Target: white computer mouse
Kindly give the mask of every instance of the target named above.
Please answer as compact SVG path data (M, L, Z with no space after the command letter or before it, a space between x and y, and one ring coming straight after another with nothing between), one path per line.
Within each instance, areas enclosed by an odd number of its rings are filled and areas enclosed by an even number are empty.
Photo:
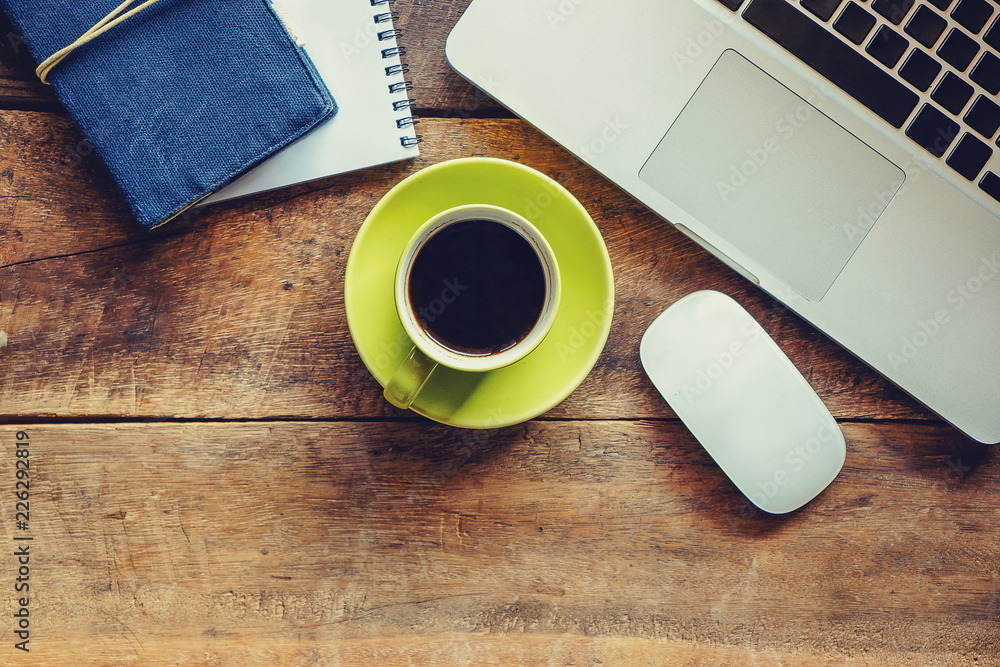
M688 428L743 494L757 506L768 513L783 514L803 506L829 485L842 469L846 455L845 439L838 425L811 386L759 324L733 299L716 291L700 291L682 298L660 315L647 329L640 346L640 360L651 381Z

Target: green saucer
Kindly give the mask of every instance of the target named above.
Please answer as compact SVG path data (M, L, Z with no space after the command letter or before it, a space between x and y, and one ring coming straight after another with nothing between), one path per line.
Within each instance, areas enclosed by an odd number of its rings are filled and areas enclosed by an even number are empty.
M384 386L412 347L395 311L393 286L396 264L408 240L418 227L436 213L458 205L478 203L501 206L523 215L543 233L554 251L561 271L562 295L558 313L549 335L527 357L503 369L477 374L438 366L410 408L417 413L450 426L473 428L498 428L532 419L560 403L583 381L598 359L610 331L614 302L613 272L603 237L584 208L566 189L548 177L519 163L489 158L465 158L438 163L409 176L390 190L373 208L357 234L347 264L344 289L347 321L357 351L370 372Z

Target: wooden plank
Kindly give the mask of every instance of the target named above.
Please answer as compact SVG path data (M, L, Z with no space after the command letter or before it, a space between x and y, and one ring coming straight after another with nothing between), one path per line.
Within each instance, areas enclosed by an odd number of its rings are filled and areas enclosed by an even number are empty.
M74 123L63 114L16 111L0 112L0 237L0 267L46 257L70 255L112 245L147 239L149 235L133 219L111 179Z
M471 0L425 3L412 0L397 0L392 8L401 14L395 25L403 31L399 43L407 49L405 61L409 64L418 114L452 117L510 115L488 96L480 94L450 68L444 52L444 45L448 34ZM35 63L6 19L0 13L0 109L18 109L31 108L52 110L60 106L51 88L40 83L34 73ZM336 95L336 82L330 82L331 91Z
M306 418L378 417L403 415L385 404L353 349L343 312L343 274L354 236L373 204L399 180L425 166L458 156L487 155L517 160L553 177L580 198L604 234L617 276L615 324L601 360L582 388L548 415L561 418L634 418L672 415L638 366L638 344L649 322L674 300L697 289L715 288L736 297L779 341L839 418L929 418L926 411L634 201L519 120L429 120L422 128L427 140L422 158L219 205L189 222L172 223L151 235L134 227L93 164L79 181L44 162L40 143L12 139L6 144L14 178L6 186L8 256L0 274L0 330L6 332L0 367L0 415L131 417ZM73 129L48 114L9 112L1 116L32 134L52 130L55 144L64 146Z
M203 664L557 664L997 666L1000 662L1000 514L1000 453L931 425L845 425L849 462L834 484L804 509L782 517L762 514L747 503L681 426L673 422L537 422L491 432L471 432L424 424L374 423L216 423L0 426L0 484L14 491L16 460L29 463L30 517L24 530L15 525L13 493L4 492L0 539L9 553L28 544L29 655L32 665ZM0 606L7 621L0 648L5 664L29 659L16 649L11 619L21 606L13 591L16 570L10 554Z

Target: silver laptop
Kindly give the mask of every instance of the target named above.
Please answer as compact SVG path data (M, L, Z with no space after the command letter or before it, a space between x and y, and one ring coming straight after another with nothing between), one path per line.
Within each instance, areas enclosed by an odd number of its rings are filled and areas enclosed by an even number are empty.
M1000 153L996 140L1000 124L1000 7L984 0L474 0L449 36L446 55L458 72L637 198L744 276L763 288L972 438L989 444L1000 441Z

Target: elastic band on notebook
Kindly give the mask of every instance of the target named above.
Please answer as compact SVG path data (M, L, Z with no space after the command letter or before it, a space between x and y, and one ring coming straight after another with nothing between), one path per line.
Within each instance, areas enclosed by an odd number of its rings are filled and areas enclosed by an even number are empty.
M120 16L117 16L137 0L126 0L72 43L53 54L40 64L36 70L36 74L44 84L50 84L47 80L49 72L74 50L90 41L148 7L160 1L158 0L147 0L140 5Z

